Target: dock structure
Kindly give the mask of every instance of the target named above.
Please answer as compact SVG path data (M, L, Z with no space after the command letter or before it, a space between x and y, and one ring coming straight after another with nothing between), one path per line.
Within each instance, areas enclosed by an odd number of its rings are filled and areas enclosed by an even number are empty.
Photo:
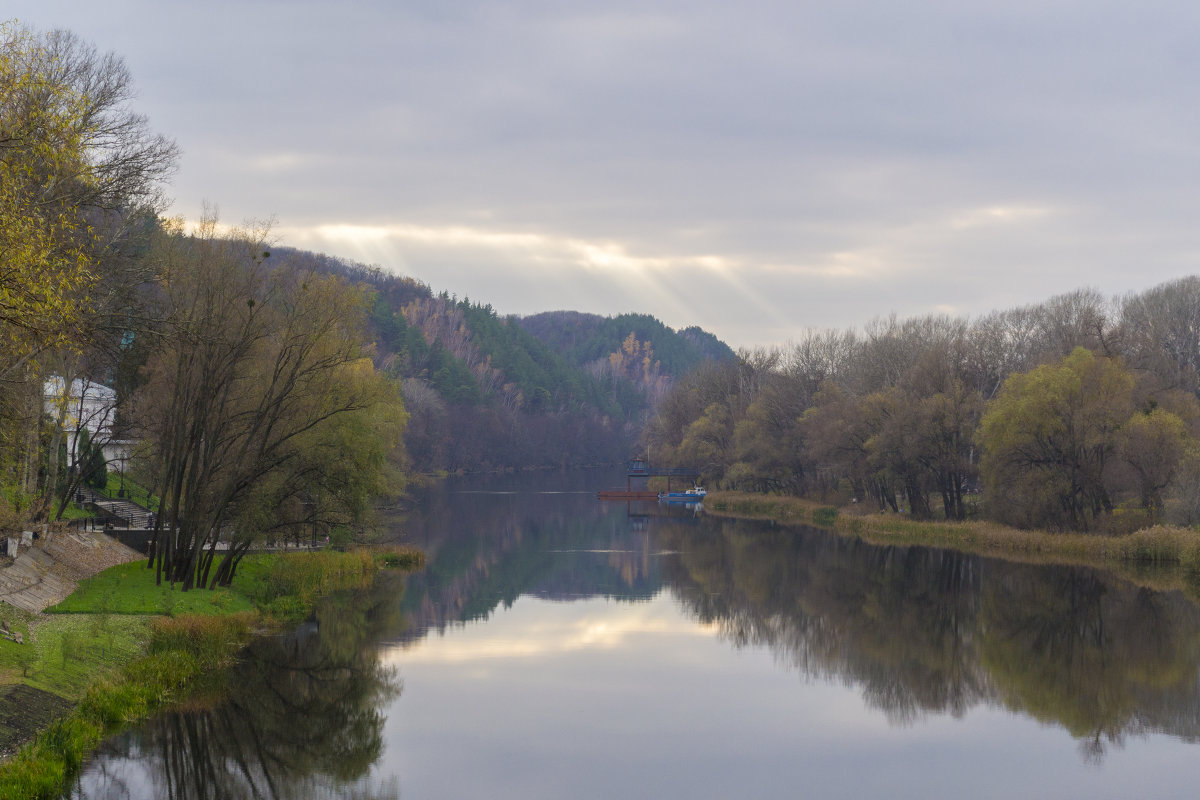
M658 492L650 490L614 489L602 490L597 492L597 498L603 500L645 500L649 501L658 499Z
M625 500L629 499L644 500L650 500L657 499L659 493L645 489L632 489L632 482L634 478L667 477L667 492L671 490L671 479L675 477L690 478L694 479L699 477L701 473L700 469L688 467L652 467L645 458L635 457L626 463L627 485L625 490L615 489L598 491L598 499Z

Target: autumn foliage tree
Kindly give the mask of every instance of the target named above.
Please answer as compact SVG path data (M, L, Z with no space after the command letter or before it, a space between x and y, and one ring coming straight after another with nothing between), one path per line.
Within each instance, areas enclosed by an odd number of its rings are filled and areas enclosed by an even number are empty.
M183 587L229 583L238 560L255 540L282 527L354 521L367 511L370 499L388 488L389 458L396 453L406 416L395 388L376 372L367 356L365 293L333 276L320 276L271 263L260 232L219 236L215 218L209 217L189 236L177 225L165 231L158 244L162 321L135 408L144 427L148 473L156 477L162 501L152 561L160 576ZM213 570L218 539L229 543L220 564Z
M12 23L0 24L0 388L0 482L41 493L40 514L47 509L63 465L56 463L64 444L62 427L51 420L48 447L39 442L43 378L57 373L68 382L113 366L92 356L90 369L84 357L103 340L119 341L128 318L129 300L145 277L138 267L130 271L133 231L141 231L161 206L161 184L173 169L178 152L173 142L151 131L146 119L129 108L133 93L131 76L119 56L101 53L66 30L36 33ZM70 442L66 450L77 450L79 442Z
M178 151L173 142L151 131L146 119L128 108L133 92L131 76L119 56L101 53L66 30L37 34L8 22L0 26L0 332L5 338L7 362L0 364L0 376L9 373L33 352L69 341L95 297L88 296L99 275L98 265L111 241L114 216L127 218L130 210L159 208L161 183L173 170Z
M1136 485L1142 506L1154 518L1162 517L1165 509L1163 491L1174 481L1190 439L1186 424L1179 416L1163 408L1156 408L1133 414L1122 426L1117 442L1117 452L1136 477Z
M0 367L0 376L9 377L42 348L66 340L73 320L78 319L83 292L92 279L80 241L80 223L68 198L63 197L57 183L86 185L89 179L81 122L82 88L57 80L48 42L10 23L0 26L0 323L5 361Z
M1118 432L1131 417L1133 378L1120 362L1078 348L1059 363L1043 365L1029 372L1011 375L981 422L979 439L985 451L982 472L994 516L1027 525L1040 524L1086 531L1098 515L1114 507L1105 482L1106 471L1118 447Z

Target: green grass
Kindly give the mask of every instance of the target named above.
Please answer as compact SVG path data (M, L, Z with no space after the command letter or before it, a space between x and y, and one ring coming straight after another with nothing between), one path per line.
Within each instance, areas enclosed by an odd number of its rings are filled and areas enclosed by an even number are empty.
M124 478L124 490L127 498L153 511L158 511L160 504L159 496L151 494L147 488L133 480L127 473ZM122 479L119 471L110 471L107 476L107 482L104 492L113 498L117 498L122 486Z
M120 671L91 684L74 710L53 723L0 768L0 800L48 800L61 797L86 757L101 741L125 725L168 707L187 696L188 687L199 679L221 673L250 638L254 614L244 613L224 617L188 616L175 619L158 617L147 623L149 638L146 654L126 664Z
M112 673L144 652L149 636L149 621L143 617L127 617L104 614L76 614L37 618L5 605L3 615L10 628L22 633L25 643L21 645L7 639L0 639L0 683L24 683L71 700L79 700L90 683L106 674Z
M67 505L63 512L61 519L66 520L74 520L87 518L91 518L95 516L95 512L83 508L71 500Z
M200 685L222 675L255 630L267 623L292 623L307 615L318 596L367 584L381 564L393 561L411 566L418 558L408 550L377 554L365 550L346 553L328 551L254 556L241 561L232 589L180 591L154 586L154 572L140 562L113 567L85 581L48 616L27 615L0 604L0 612L12 630L21 631L32 645L0 641L0 668L9 682L25 682L79 702L74 710L51 725L0 767L0 800L61 797L90 751L122 727L185 700ZM70 609L91 613L63 613Z
M74 593L59 604L46 609L47 614L87 613L179 616L191 614L208 615L226 615L257 608L283 620L294 620L299 609L307 609L318 597L340 589L362 586L379 566L393 568L411 568L420 563L424 556L416 551L393 549L376 552L366 550L349 552L321 551L283 554L264 554L247 556L240 562L231 588L197 589L183 592L166 584L155 585L155 570L147 569L145 560L118 565L81 582Z
M155 585L155 571L146 567L146 561L137 561L111 568L81 582L74 593L59 604L46 609L47 614L81 613L93 613L178 616L185 614L218 615L250 610L254 605L249 595L253 588L251 577L242 575L240 570L233 587L213 590L195 589L185 592L172 588L166 583Z

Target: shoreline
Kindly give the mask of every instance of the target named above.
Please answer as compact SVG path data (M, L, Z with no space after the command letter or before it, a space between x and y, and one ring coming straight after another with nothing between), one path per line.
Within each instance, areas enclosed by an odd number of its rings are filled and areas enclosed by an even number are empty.
M899 515L880 513L844 513L842 509L801 498L732 491L715 491L705 497L705 513L720 517L771 521L784 526L806 525L861 539L874 545L917 546L950 549L969 554L1029 564L1055 564L1104 568L1149 587L1181 590L1200 601L1200 581L1188 576L1200 574L1200 530L1177 526L1159 525L1122 535L1028 531L984 521L913 520Z
M31 800L60 797L90 754L108 737L188 699L209 678L233 665L252 637L285 629L308 615L317 599L339 590L364 586L384 569L408 569L421 560L419 552L398 549L374 548L348 552L324 551L283 554L265 558L256 569L246 564L242 592L253 604L252 610L230 608L213 613L170 614L127 610L109 605L113 600L93 591L89 602L104 605L67 616L105 620L114 615L142 621L149 632L133 658L112 660L99 678L90 681L75 701L58 695L71 709L47 724L0 763L0 800ZM87 597L88 584L85 580L70 598ZM153 572L144 569L146 587L137 587L134 593L153 585ZM99 581L115 569L93 576ZM57 615L44 613L36 615L43 620ZM128 598L142 603L143 597Z

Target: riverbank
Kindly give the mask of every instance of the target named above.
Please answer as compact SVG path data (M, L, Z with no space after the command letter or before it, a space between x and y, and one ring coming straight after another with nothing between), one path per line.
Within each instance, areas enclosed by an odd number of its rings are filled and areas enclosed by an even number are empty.
M710 492L705 499L705 513L728 517L770 520L780 524L810 525L861 538L873 544L938 547L985 556L1032 563L1058 563L1108 567L1137 574L1145 567L1179 567L1184 572L1200 572L1200 530L1162 524L1120 536L1021 530L986 521L955 522L914 520L901 515L876 513L853 513L799 498L740 492ZM1184 581L1177 588L1191 588L1191 582Z
M0 570L0 602L27 612L37 613L69 596L80 581L114 565L135 561L145 557L101 532L72 530L61 525L48 528L32 545L19 545L19 553L12 562Z
M76 592L50 613L29 616L21 622L32 644L0 641L0 669L13 679L8 661L33 658L34 650L12 650L43 642L38 686L25 671L15 682L22 701L32 688L44 703L48 725L0 767L0 800L60 797L90 751L125 726L148 717L190 697L208 680L224 672L254 635L279 629L303 619L319 596L366 585L380 568L410 567L420 563L420 553L392 550L362 551L346 553L328 551L260 556L245 560L230 590L179 592L154 585L154 573L140 564L113 568L82 582ZM71 681L49 669L55 663L58 654ZM116 629L127 632L125 645L115 647ZM89 636L65 632L82 626L88 629ZM74 703L73 709L61 716L64 707ZM180 613L185 604L192 606L189 613ZM79 675L90 678L81 686Z

